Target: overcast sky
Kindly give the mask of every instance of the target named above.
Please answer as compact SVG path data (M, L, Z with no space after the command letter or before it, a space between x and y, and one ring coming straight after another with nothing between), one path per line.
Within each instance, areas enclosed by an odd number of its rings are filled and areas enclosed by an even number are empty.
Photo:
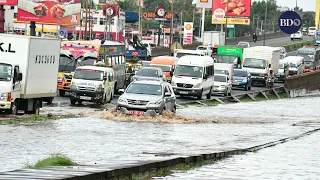
M315 11L315 8L316 0L298 0L298 4L299 8L303 8L304 11ZM288 6L290 8L294 8L296 3L296 0L275 0L277 1L277 5L282 6ZM257 1L259 0L254 0Z

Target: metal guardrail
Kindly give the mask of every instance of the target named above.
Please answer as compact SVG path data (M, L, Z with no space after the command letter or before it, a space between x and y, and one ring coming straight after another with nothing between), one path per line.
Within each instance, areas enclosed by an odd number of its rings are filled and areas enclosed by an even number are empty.
M252 36L246 36L242 37L238 37L230 39L227 40L226 44L236 44L240 41L252 42L253 40ZM154 57L156 56L169 55L169 48L158 48L160 49L156 49L152 50L152 56ZM287 36L290 36L282 32L278 32L274 33L266 34L266 39L273 39ZM184 44L183 49L196 49L197 47L198 46L202 44L200 43L195 43L193 44L189 45L185 45ZM263 35L259 35L258 38L258 40L262 40L263 39Z

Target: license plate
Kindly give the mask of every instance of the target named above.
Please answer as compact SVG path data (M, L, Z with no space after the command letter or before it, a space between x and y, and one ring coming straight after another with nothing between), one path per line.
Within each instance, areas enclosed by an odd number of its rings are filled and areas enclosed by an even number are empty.
M85 100L91 100L91 97L84 96L80 96L80 99Z
M252 79L256 79L257 77L256 76L252 76Z
M142 111L130 111L128 112L132 115L144 115L144 112Z
M188 94L188 92L182 91L180 91L180 94Z
M233 85L239 85L241 83L238 82L234 82Z

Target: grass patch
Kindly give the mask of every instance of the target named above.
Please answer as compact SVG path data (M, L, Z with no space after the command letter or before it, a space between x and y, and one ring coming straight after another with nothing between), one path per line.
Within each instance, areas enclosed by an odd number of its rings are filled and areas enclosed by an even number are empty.
M44 121L49 120L55 120L65 118L73 118L76 116L74 115L66 115L60 116L49 114L45 115L32 115L14 116L10 115L6 116L3 117L7 119L0 120L0 125L7 125L23 123L30 122Z
M222 104L216 100L212 99L214 100L207 100L201 103L207 104L205 105L209 106L216 106L220 104Z
M27 168L42 168L52 166L77 166L78 164L72 161L72 160L65 156L59 155L51 155L51 156L42 160L40 160L33 165L28 165Z
M239 100L241 101L239 102L256 102L252 99L247 97Z
M286 93L281 93L278 95L282 98L281 99L289 98L289 95Z

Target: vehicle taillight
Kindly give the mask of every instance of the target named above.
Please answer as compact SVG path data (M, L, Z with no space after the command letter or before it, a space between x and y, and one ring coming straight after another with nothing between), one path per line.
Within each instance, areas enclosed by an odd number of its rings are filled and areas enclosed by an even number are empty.
M264 77L266 75L264 74L260 74L260 77Z
M11 100L11 93L8 93L7 100L9 103Z

